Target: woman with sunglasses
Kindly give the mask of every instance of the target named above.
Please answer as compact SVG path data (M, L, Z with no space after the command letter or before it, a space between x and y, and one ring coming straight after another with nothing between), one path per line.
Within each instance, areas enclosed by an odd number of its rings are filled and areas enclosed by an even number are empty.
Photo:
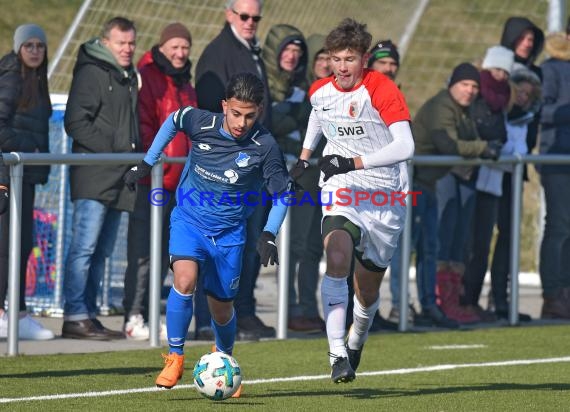
M47 43L44 29L34 24L25 24L18 27L14 34L14 46L12 51L0 59L0 151L9 152L49 152L49 118L52 112L47 79ZM33 246L33 213L36 184L44 184L48 181L49 166L25 166L22 187L20 276L19 339L43 340L52 339L54 334L32 318L26 312L25 292L26 288L26 269L28 258ZM8 252L10 211L0 215L0 338L7 337L8 319L5 304L8 282ZM0 170L0 184L9 184L9 166L2 166Z

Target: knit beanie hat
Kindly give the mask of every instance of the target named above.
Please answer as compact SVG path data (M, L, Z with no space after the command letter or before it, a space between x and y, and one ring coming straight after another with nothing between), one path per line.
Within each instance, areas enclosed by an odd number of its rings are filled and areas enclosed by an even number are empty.
M176 23L170 24L164 28L160 37L159 44L161 47L164 43L173 38L182 38L187 40L191 46L192 42L191 35L188 29L181 23Z
M47 45L47 39L44 30L39 26L35 24L25 24L18 26L14 33L14 42L13 49L15 53L18 53L23 43L32 38L38 38L43 43Z
M448 84L448 88L452 87L456 83L460 81L467 80L472 80L478 83L479 85L480 81L480 76L479 72L476 67L469 63L465 62L455 67L449 80Z
M370 51L370 57L368 61L368 68L377 60L381 58L389 57L393 58L398 66L400 65L400 57L396 45L393 44L391 40L382 40L377 43Z
M513 51L502 46L493 46L487 49L482 65L482 69L489 69L493 68L505 70L506 72L510 74L514 61L514 53Z

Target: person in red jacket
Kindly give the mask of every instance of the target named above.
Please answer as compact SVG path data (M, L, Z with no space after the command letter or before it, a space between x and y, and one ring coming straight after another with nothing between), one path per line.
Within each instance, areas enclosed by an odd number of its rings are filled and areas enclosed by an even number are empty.
M143 55L137 65L141 79L138 101L142 149L145 153L149 148L159 128L169 115L181 107L197 105L196 93L190 82L191 62L189 58L192 41L190 31L182 23L173 23L166 26L162 31L159 42ZM150 193L150 178L140 180L137 186L137 197L134 212L130 214L128 229L127 264L124 282L124 294L123 305L125 313L124 333L128 339L144 340L149 338L149 330L147 325L150 269L150 203L163 206L162 257L161 264L163 280L168 271L169 260L168 251L170 214L175 204L175 191L183 168L182 164L164 163L163 191L159 193ZM180 131L165 149L164 154L169 157L186 157L190 149L190 140Z

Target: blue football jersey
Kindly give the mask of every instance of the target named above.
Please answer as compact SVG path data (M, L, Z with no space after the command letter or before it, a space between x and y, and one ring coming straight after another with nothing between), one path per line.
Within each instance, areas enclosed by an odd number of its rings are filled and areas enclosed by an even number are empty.
M228 229L235 229L244 224L254 205L267 200L262 194L266 188L269 193L279 196L288 190L290 179L285 164L283 154L271 134L256 121L249 133L237 140L222 128L224 115L190 107L177 110L173 118L175 131L184 131L192 142L192 149L181 176L176 193L177 203L172 213L173 219L185 219L207 236L216 236ZM150 164L160 156L160 152L156 153L156 149L161 149L169 142L160 131L155 140L163 138L164 142L154 142L145 159Z

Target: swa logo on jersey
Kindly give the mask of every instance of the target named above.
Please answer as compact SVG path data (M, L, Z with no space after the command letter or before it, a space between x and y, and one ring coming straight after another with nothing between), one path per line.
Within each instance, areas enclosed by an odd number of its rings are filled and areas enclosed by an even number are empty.
M365 128L362 124L358 123L329 123L327 130L330 136L330 137L343 138L354 138L358 139L362 138L367 137L367 133Z

